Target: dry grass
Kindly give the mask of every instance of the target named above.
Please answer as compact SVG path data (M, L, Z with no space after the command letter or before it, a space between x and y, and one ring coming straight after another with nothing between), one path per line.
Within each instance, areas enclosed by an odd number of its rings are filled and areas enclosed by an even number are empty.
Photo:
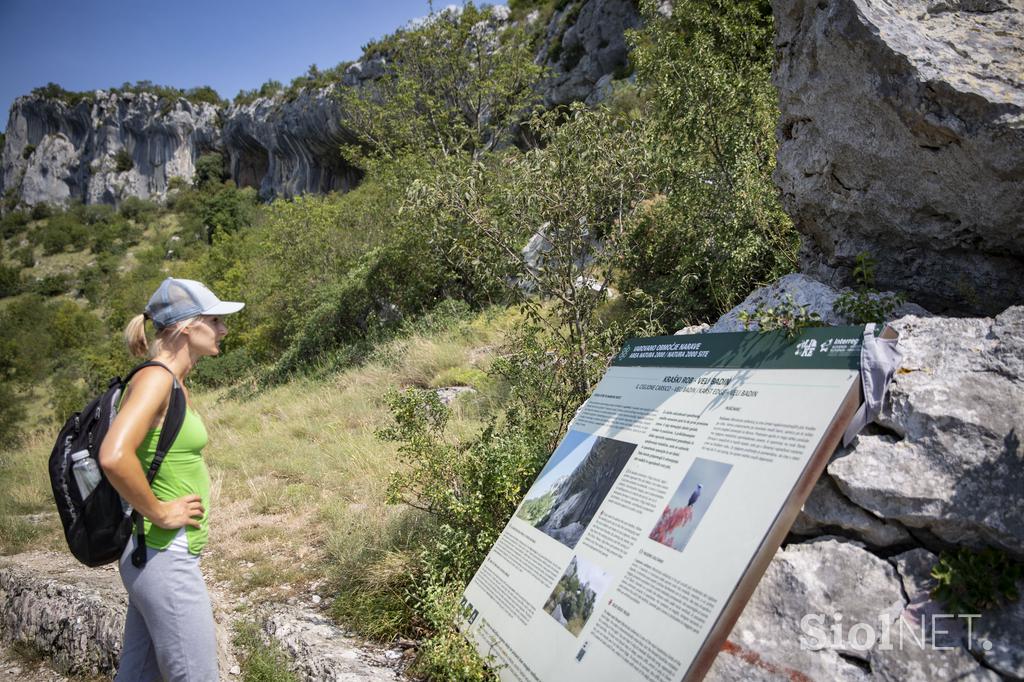
M390 418L384 399L389 389L446 385L445 381L457 377L461 383L484 383L483 374L504 331L516 321L508 314L486 314L444 330L414 335L383 344L364 366L341 372L326 380L299 379L242 401L224 399L220 393L193 394L211 438L204 452L212 478L210 541L203 560L216 579L255 599L281 599L305 589L311 583L374 564L381 575L365 575L365 579L387 584L406 569L421 521L384 502L389 473L401 466L394 444L379 441L374 434ZM28 515L54 511L45 467L54 434L40 432L16 450L0 452L0 554L41 546L63 547L63 539L55 513L31 523ZM480 427L480 415L486 412L487 395L464 397L454 404L453 431L466 433Z

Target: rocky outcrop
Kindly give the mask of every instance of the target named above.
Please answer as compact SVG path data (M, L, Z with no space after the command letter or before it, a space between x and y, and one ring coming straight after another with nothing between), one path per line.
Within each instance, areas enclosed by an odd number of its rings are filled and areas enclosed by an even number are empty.
M302 679L311 682L382 682L402 679L396 668L403 654L399 649L384 650L364 646L325 617L313 611L300 609L281 609L268 616L265 621L265 632L282 646L292 661L292 670Z
M554 13L548 25L537 59L549 68L552 75L542 86L545 102L550 106L580 101L593 104L605 98L610 91L612 80L629 76L628 49L624 31L641 26L641 19L634 0L575 0Z
M75 676L107 676L115 671L120 654L127 601L116 567L84 568L68 554L49 552L31 552L0 558L0 664L4 661L2 650L11 644L32 652L59 672ZM302 679L313 681L377 682L399 679L398 672L406 662L402 648L383 649L362 644L315 611L305 608L274 604L261 606L256 617L263 622L267 642L277 642L289 656L292 669ZM209 585L217 630L221 680L238 679L239 668L230 649L232 621L237 617L237 606L218 584Z
M898 680L908 682L961 679L998 681L1013 670L1013 658L975 655L974 650L1001 651L1010 638L1021 635L1020 623L993 641L979 631L979 624L1006 616L1008 608L971 620L972 629L968 630L967 619L948 614L928 596L935 581L927 574L936 557L920 548L884 560L857 544L837 538L822 537L807 543L792 544L777 553L705 679L715 682L757 680Z
M817 486L797 524L797 532L806 535L827 528L843 528L859 540L875 546L900 544L904 537L899 528L922 529L947 544L995 545L1024 560L1024 508L1019 504L1024 485L1024 452L1019 445L1024 422L1024 307L1011 307L995 318L943 318L907 314L889 323L898 334L902 359L876 427L861 434L849 448L840 449L826 468L830 483ZM742 304L722 317L709 331L740 331L739 312L788 298L831 323L841 322L830 309L839 292L803 275L790 275L751 294ZM888 531L873 523L864 514L886 524Z
M1024 299L1024 59L1024 0L917 0L895 3L878 0L775 0L777 64L773 78L780 94L779 148L775 180L781 189L783 205L804 237L803 271L824 281L848 284L856 255L867 250L878 262L878 287L908 292L911 298L934 312L995 314Z
M229 158L230 174L238 186L258 188L261 198L289 197L306 193L321 193L350 190L358 181L361 173L341 159L340 146L353 143L357 140L344 126L344 113L335 97L332 86L321 90L304 90L292 101L261 98L249 104L229 107L224 116L222 143Z
M709 680L777 679L782 680L838 679L845 680L1024 679L1024 600L992 610L969 622L951 615L930 597L935 552L955 545L999 547L1019 560L1024 559L1024 507L1019 503L1024 486L1024 457L1019 436L1024 427L1024 307L1011 307L994 318L953 318L914 314L921 309L911 304L890 325L898 332L902 358L878 421L834 455L792 527L788 545L776 555L708 675ZM709 331L737 331L740 312L790 299L831 323L844 323L831 309L840 291L796 273L752 293L745 302L721 318ZM882 646L883 632L889 631L891 646ZM832 632L837 624L844 635L837 639ZM879 638L862 647L869 633ZM820 620L802 621L809 615L820 615Z
M948 543L997 546L1024 560L1024 505L1020 505L1024 482L1024 451L1021 447L1024 416L1024 307L1013 307L994 319L902 318L891 324L899 334L903 361L890 387L890 396L878 421L887 433L861 435L856 444L829 464L827 471L847 498L878 517L925 529Z
M116 570L112 568L84 569L70 557L38 552L0 559L0 644L20 643L47 657L55 668L66 673L80 675L108 673L115 671L122 640L127 599Z
M766 308L775 308L781 305L793 305L804 309L808 314L816 312L822 324L831 325L843 325L849 322L833 309L842 291L800 273L794 273L784 276L775 282L751 292L743 302L719 318L717 322L707 330L714 333L753 330L758 330L758 324L753 319L747 327L741 320L741 312L752 313L759 307ZM895 309L894 313L899 316L912 314L923 317L930 316L927 310L913 303L904 303ZM882 292L874 297L889 295L893 292Z
M170 178L179 177L192 181L197 156L219 145L218 109L208 103L193 104L182 98L172 104L152 94L96 92L73 105L57 99L29 96L17 98L11 109L3 152L0 190L16 192L24 204L52 203L63 204L75 199L87 203L116 203L129 196L158 199L165 198Z

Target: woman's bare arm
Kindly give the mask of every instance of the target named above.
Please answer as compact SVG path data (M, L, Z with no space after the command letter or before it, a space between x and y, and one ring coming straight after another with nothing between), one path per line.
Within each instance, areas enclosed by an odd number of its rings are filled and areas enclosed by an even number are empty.
M169 372L159 367L148 367L139 371L132 379L131 390L126 396L100 448L99 463L111 484L126 501L161 528L176 529L187 525L198 528L204 512L199 495L190 495L170 501L160 501L153 494L136 454L151 425L160 414L171 390L172 378Z

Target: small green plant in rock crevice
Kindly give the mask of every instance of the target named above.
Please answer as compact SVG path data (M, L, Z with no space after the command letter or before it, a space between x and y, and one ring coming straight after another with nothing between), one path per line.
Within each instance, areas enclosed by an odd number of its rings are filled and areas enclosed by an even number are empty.
M809 312L806 305L797 304L792 295L787 294L784 300L774 306L767 306L763 304L758 304L753 311L741 311L738 316L745 329L750 329L751 325L756 324L760 332L785 331L789 337L795 337L805 328L826 326L817 312Z
M277 643L266 644L258 626L255 622L244 622L237 625L233 643L237 647L241 663L241 679L245 682L298 682L298 678L288 669L287 656Z
M943 552L931 571L931 576L939 582L930 593L932 597L942 602L953 613L981 613L1019 599L1018 583L1024 578L1024 565L1016 562L1004 552L993 548L987 548L977 551L966 548L961 548L954 553Z
M861 252L856 258L856 263L853 269L853 277L856 285L854 290L843 292L834 303L835 312L842 315L855 324L863 324L872 323L883 324L905 300L903 295L898 293L882 294L875 289L875 272L877 261L866 252Z

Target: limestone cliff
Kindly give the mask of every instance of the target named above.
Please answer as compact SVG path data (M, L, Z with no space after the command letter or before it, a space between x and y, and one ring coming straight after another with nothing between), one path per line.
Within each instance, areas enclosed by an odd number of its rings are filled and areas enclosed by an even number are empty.
M903 356L877 423L835 453L792 528L787 544L777 553L709 673L708 680L805 679L924 681L942 679L1024 679L1024 600L988 610L972 621L955 617L929 594L937 582L929 575L939 552L956 546L997 547L1018 560L1024 559L1024 508L1020 503L1024 474L1020 437L1024 422L1024 307L1012 306L994 318L956 318L931 316L915 306L893 321ZM739 331L738 311L776 304L789 296L833 323L843 323L831 308L839 291L797 273L755 292L708 331ZM851 643L850 628L861 622L880 638L867 646ZM810 628L805 616L821 616L821 627ZM890 647L880 637L886 628L893 634ZM832 636L834 625L840 624L842 637Z
M164 198L170 178L181 177L191 181L199 154L219 146L218 111L213 105L191 103L184 99L171 103L152 94L97 92L73 105L57 99L30 96L18 98L12 107L6 133L0 173L0 191L14 191L28 206L40 203L64 203L73 198L87 203L116 203L125 197Z

